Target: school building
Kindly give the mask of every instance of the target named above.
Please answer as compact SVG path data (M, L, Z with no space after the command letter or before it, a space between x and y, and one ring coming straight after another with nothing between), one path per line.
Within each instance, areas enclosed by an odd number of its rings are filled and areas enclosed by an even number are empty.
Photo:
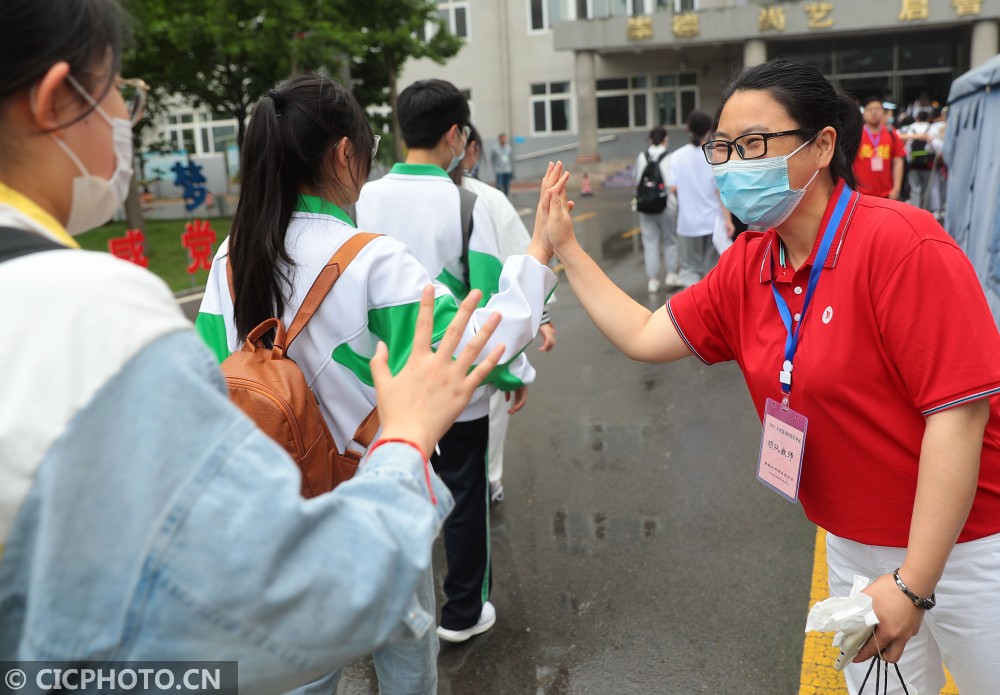
M860 98L877 94L904 107L923 93L944 104L952 79L1000 52L1000 0L844 0L775 2L744 0L442 0L437 7L448 29L466 40L463 49L443 66L426 59L407 62L399 85L438 76L465 90L487 151L500 132L506 132L515 146L515 178L538 178L549 160L558 158L607 172L636 156L653 124L663 125L671 131L671 149L686 141L683 124L693 108L713 113L719 104L721 87L734 69L781 55L814 64L833 81ZM481 176L490 181L488 162Z

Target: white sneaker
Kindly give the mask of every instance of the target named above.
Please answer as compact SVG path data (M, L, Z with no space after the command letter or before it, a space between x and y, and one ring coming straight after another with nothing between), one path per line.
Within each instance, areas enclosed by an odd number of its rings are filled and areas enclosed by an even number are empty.
M458 643L466 641L474 636L485 632L492 628L496 621L496 614L494 606L488 601L484 603L479 619L475 625L463 630L449 630L439 626L437 629L437 633L440 639L454 643Z
M671 272L666 275L665 282L665 287L669 288L674 287L680 287L682 283L681 282L679 274L675 272Z
M660 285L659 281L655 278L648 279L647 289L649 293L655 293L659 291Z
M503 502L505 498L504 488L503 488L502 481L490 481L491 501L496 503Z

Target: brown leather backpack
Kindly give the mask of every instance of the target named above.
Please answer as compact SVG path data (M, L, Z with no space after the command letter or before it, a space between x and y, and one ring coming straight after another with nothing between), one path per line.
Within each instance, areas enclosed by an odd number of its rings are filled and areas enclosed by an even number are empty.
M349 448L351 442L346 443L344 455L339 453L339 449L323 417L317 400L298 365L287 356L288 347L304 328L342 273L363 247L378 235L360 232L347 241L332 257L312 285L287 332L279 318L269 318L251 331L242 347L220 364L232 399L266 434L286 449L299 467L302 477L301 493L307 499L329 491L355 474L361 458L379 428L378 409L373 409L360 424L352 440L363 448L360 453ZM273 328L275 332L273 347L267 349L262 338ZM231 266L227 263L230 291L233 292Z

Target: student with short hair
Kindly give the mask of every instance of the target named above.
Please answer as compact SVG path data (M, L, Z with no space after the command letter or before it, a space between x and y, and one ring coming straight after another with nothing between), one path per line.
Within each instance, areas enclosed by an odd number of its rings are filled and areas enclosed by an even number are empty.
M399 93L397 115L408 152L405 162L396 163L383 178L365 184L356 207L358 225L404 242L431 276L462 298L471 289L481 289L484 299L547 270L537 261L543 254L533 238L528 255L508 258L507 265L518 269L518 275L505 279L500 277L501 261L494 224L480 198L472 206L472 228L467 250L463 250L463 239L460 192L447 173L462 163L469 132L469 108L463 94L450 82L435 79L416 82ZM456 498L456 510L447 521L444 533L448 570L443 586L447 600L442 609L438 636L449 641L464 641L493 627L496 610L488 600L491 586L487 465L489 397L496 387L511 392L534 380L534 370L522 354L496 375L491 385L484 386L441 442L432 462ZM548 293L524 293L530 304L525 313L540 317Z

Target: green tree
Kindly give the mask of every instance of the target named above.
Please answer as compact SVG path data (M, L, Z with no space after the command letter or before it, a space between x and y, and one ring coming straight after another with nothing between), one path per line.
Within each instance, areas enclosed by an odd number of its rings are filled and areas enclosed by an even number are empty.
M235 118L238 123L237 144L242 147L247 117L252 105L273 85L294 72L321 69L332 75L350 74L352 91L364 107L388 103L393 110L393 143L397 159L402 157L402 141L394 115L400 70L407 59L427 57L442 63L457 53L463 42L448 32L438 16L435 2L428 0L124 0L134 20L135 46L125 57L125 72L143 77L153 88L153 100L177 93L214 112ZM439 29L428 38L423 35L429 22Z
M128 0L126 7L134 18L135 36L134 47L125 57L126 71L146 78L158 97L179 94L215 112L233 117L238 121L237 143L242 146L247 118L252 104L276 83L291 74L293 62L299 69L329 62L330 55L325 49L338 41L338 33L315 15L316 2L295 0Z
M463 44L463 40L451 34L438 16L436 3L428 0L334 0L325 4L325 16L329 23L354 28L342 37L352 59L350 65L353 93L363 106L389 104L391 113L393 156L397 162L403 159L403 143L396 115L399 75L404 64L409 58L429 58L440 64L457 54ZM438 25L429 38L424 35L428 23Z

